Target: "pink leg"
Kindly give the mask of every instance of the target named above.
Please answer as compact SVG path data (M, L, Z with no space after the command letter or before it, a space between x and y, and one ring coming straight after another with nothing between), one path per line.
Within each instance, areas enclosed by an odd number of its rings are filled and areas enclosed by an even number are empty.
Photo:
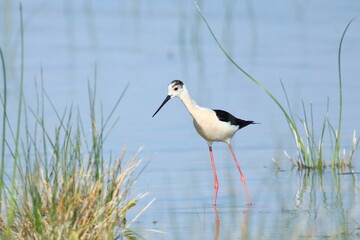
M209 146L209 149L211 161L212 167L214 178L215 186L214 184L215 191L214 196L213 203L214 207L216 205L216 201L218 192L219 185L216 171L214 159L213 155L212 148L213 147Z
M236 156L232 147L230 143L229 146L230 149L235 162L241 177L241 180L243 184L245 190L246 196L248 203L248 205L251 205L250 198L249 200L248 192L246 187L245 178L242 172L239 164L237 160Z
M220 227L220 221L218 213L216 206L215 204L213 207L214 208L215 216L215 234L214 239L219 239Z

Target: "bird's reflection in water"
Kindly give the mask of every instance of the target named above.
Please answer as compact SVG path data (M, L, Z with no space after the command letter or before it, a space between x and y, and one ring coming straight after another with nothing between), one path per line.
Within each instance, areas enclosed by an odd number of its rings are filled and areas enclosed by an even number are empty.
M213 207L215 215L215 227L214 240L218 240L220 235L220 220L218 212L216 205L213 205ZM245 238L247 234L247 226L249 217L249 213L251 209L251 205L248 205L246 210L242 213L245 213L245 217L244 221L242 225L242 232L241 237L243 237Z

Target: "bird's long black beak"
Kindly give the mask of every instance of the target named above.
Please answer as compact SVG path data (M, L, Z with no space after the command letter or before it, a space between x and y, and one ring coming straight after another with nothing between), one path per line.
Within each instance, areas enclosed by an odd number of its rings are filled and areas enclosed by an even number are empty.
M160 110L171 98L171 97L172 96L168 95L157 110L153 115L152 117L154 117Z

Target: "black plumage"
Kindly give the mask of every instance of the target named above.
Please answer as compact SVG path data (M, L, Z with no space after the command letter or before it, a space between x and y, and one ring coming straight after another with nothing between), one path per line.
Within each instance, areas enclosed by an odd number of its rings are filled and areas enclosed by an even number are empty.
M239 130L240 129L250 124L255 124L254 121L249 121L240 119L235 117L231 114L223 110L214 110L219 120L222 121L226 122L230 122L231 125L239 126Z

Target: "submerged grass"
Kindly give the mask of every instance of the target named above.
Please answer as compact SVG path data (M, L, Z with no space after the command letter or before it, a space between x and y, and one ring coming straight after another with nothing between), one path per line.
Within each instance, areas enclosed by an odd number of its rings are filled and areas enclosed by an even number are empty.
M328 102L327 112L324 118L320 133L320 138L316 140L316 138L312 105L310 103L310 110L306 109L304 102L302 102L302 106L303 114L302 118L295 117L290 106L286 90L283 83L280 82L286 98L286 105L281 103L268 89L237 64L235 61L224 48L217 38L202 12L196 1L195 2L196 8L216 43L227 58L233 65L263 90L280 109L286 120L294 141L297 151L296 163L290 159L294 165L300 168L307 168L321 170L328 165L331 167L339 167L350 166L355 153L359 144L359 139L354 131L352 142L352 147L346 160L345 149L342 154L341 147L341 143L342 109L343 100L341 66L341 51L344 37L354 18L348 23L343 33L339 44L338 57L338 70L339 74L338 78L339 84L339 120L336 130L334 126L330 121L328 117L329 104ZM330 163L326 163L323 151L324 138L326 130L328 131L331 144L331 149L333 158ZM302 130L298 125L303 126Z
M14 122L9 110L8 103L6 65L2 49L0 48L3 84L3 90L0 94L2 115L0 187L0 235L2 239L121 239L125 236L130 237L138 234L134 231L129 230L139 214L132 221L126 222L126 214L143 195L132 196L131 189L141 171L139 167L142 161L138 157L137 153L125 161L125 147L118 158L106 157L103 151L105 140L118 119L112 120L113 115L126 91L126 87L113 107L109 115L104 119L102 111L98 122L96 107L96 84L93 90L89 84L89 91L91 138L83 121L80 111L74 111L72 106L67 108L62 112L58 111L44 89L41 71L41 90L36 83L36 104L35 108L28 106L23 93L23 63L24 55L22 13L20 5L21 31L21 52L20 87L17 111ZM46 128L45 104L50 104L57 119L55 130Z

